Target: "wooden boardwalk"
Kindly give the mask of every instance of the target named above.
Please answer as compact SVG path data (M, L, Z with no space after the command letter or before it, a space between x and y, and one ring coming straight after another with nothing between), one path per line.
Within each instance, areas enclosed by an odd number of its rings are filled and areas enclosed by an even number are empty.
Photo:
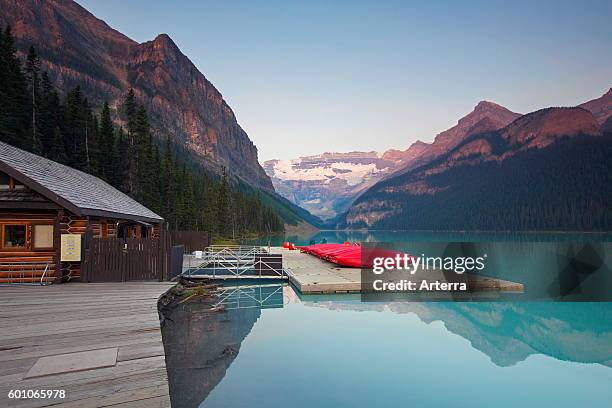
M158 297L171 287L173 283L145 282L123 283L71 283L46 286L0 286L0 407L108 407L170 407L166 368L157 307ZM10 390L66 390L65 399L8 399ZM98 360L106 360L104 365L95 366ZM109 354L113 359L108 363ZM43 374L50 370L51 374Z

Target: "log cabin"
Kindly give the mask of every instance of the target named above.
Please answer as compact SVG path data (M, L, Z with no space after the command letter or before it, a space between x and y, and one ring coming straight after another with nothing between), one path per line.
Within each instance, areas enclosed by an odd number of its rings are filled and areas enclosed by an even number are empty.
M7 283L61 282L79 278L84 234L92 239L121 238L143 238L156 239L159 235L163 218L99 178L4 143L0 142L0 284Z

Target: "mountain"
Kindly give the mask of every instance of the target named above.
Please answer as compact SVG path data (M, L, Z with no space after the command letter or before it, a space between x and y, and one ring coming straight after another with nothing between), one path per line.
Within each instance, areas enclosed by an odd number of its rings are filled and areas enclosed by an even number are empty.
M600 97L584 103L578 106L591 112L595 118L600 124L604 124L612 115L612 88L610 88L607 93Z
M608 159L612 153L612 134L604 133L592 113L582 108L571 108L547 108L520 117L502 129L473 133L441 155L423 165L413 167L378 183L362 194L342 219L341 227L444 230L612 230L612 214L608 208L612 198L612 162Z
M497 130L506 126L521 115L495 103L487 101L480 101L470 113L460 119L457 124L449 129L438 134L432 143L428 144L424 143L418 147L418 151L414 151L413 146L404 152L403 166L398 166L396 173L402 172L424 164L448 152L462 142L471 135L484 132Z
M168 35L162 33L153 40L140 44L113 29L72 0L0 0L0 25L11 25L17 47L23 56L33 44L40 57L42 68L48 72L55 85L64 93L79 84L93 106L100 107L107 100L117 116L118 107L129 89L133 88L139 102L144 104L151 117L153 135L162 141L169 134L177 144L185 148L195 160L214 173L220 174L223 167L227 168L230 174L243 180L252 186L273 192L272 183L258 162L257 149L238 123L232 110L218 91L180 50Z
M325 219L330 219L347 210L354 199L364 190L390 171L397 162L375 152L351 152L349 153L324 153L320 155L302 157L291 160L269 160L264 163L264 169L271 178L276 191L284 197L315 215Z
M432 160L456 146L471 134L494 130L504 127L520 115L492 102L482 101L467 115L458 121L457 125L437 135L432 143L417 141L405 150L390 149L381 154L376 152L327 153L288 160L269 160L264 163L264 169L271 178L277 192L295 204L324 219L331 219L346 211L360 194L380 180Z
M404 168L412 163L421 157L427 150L430 146L430 144L418 140L411 145L408 149L402 151L402 150L391 149L384 152L382 156L383 159L393 161L395 164L394 168L399 169Z

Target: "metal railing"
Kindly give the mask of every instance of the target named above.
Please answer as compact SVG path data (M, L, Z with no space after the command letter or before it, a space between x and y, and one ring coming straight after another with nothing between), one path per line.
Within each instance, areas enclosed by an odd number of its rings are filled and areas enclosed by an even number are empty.
M2 277L0 280L0 286L9 285L47 285L53 283L47 280L47 275L49 268L49 262L44 261L12 262L0 262L0 272Z
M249 278L266 276L283 278L286 274L282 266L282 256L278 255L271 255L265 247L255 246L227 246L216 245L206 248L203 252L195 251L195 253L190 255L186 255L188 262L187 269L182 273L188 277L199 276L205 276L214 278L221 277L242 277Z
M213 307L222 306L227 310L258 308L283 308L283 286L280 284L269 284L267 285L247 285L223 287L219 293L218 300Z

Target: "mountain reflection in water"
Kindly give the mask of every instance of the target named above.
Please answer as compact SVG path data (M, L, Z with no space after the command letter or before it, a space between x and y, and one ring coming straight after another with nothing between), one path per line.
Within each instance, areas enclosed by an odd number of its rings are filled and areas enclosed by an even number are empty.
M267 311L261 308L282 308L283 304L291 306L272 313L290 313L297 308L324 308L335 314L356 311L415 315L424 323L442 322L447 331L468 340L472 348L483 353L498 367L508 367L520 364L531 355L541 354L558 360L612 367L612 303L527 302L505 303L498 302L458 303L443 302L423 303L412 302L378 303L362 303L350 296L320 297L299 297L290 286L267 286L263 291L251 288L241 303L230 296L226 298L227 311L217 313L206 311L211 306L198 303L186 303L174 310L169 317L170 321L162 329L172 402L173 407L197 407L223 379L228 369L240 353L240 347L260 318L265 318ZM314 350L325 345L316 343L307 345ZM285 381L283 373L278 372L278 381ZM299 350L293 364L308 364L297 360ZM367 319L375 319L377 314L370 314ZM400 331L401 327L394 326L394 330ZM423 350L424 354L435 350ZM257 376L257 370L253 369L253 375ZM330 382L335 374L330 373ZM266 401L257 401L263 406ZM416 337L420 333L409 333ZM385 333L371 333L375 336ZM363 366L366 377L367 368Z

